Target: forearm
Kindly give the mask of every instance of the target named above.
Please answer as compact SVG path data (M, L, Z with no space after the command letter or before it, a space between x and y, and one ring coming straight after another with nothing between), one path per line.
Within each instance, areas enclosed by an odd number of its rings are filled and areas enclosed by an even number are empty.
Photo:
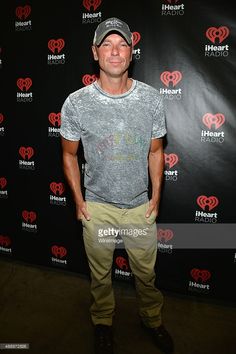
M162 185L163 181L164 163L164 157L163 150L161 149L156 152L152 153L153 152L150 152L149 157L149 172L151 183L152 195L151 200L152 198L153 203L159 206L161 194Z
M81 175L78 163L77 155L72 155L64 152L63 157L63 170L68 183L71 189L74 200L76 205L78 205L82 204L84 200L83 197L81 189Z

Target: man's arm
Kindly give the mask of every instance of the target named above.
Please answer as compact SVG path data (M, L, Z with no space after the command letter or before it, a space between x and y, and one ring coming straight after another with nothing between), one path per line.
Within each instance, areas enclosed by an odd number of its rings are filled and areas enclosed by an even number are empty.
M63 170L66 178L71 189L76 206L76 215L78 219L81 219L83 215L89 221L90 217L87 211L86 204L83 197L81 189L81 176L77 157L77 153L79 145L79 141L77 142L67 140L61 136L62 152Z
M161 194L161 190L163 178L164 165L164 161L163 142L161 138L151 139L151 144L148 159L149 173L151 181L152 187L152 195L146 215L147 218L151 215L152 211L156 213L157 216L158 214L159 206Z

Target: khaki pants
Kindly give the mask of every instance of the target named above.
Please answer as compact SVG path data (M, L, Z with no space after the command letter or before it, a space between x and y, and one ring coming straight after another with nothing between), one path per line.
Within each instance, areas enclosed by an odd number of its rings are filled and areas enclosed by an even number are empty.
M91 293L93 298L93 302L90 311L93 324L100 324L111 325L115 309L115 303L111 275L114 250L118 241L121 236L125 248L129 258L129 263L134 276L137 296L139 304L139 314L143 322L149 327L155 327L161 325L161 310L163 303L163 298L162 293L154 286L155 278L154 266L156 261L157 247L156 215L152 215L148 218L145 217L149 202L131 209L124 209L118 208L113 205L87 201L87 209L91 216L90 220L82 219L84 244L91 272Z

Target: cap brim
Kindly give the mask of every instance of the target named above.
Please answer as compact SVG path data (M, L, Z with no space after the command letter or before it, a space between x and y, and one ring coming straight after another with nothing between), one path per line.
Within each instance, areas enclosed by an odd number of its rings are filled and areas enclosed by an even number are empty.
M111 32L115 33L117 32L122 35L129 45L133 44L132 43L132 38L125 33L123 31L116 28L117 29L109 29L102 34L101 36L97 37L95 41L94 40L94 44L99 45L100 45L106 36Z

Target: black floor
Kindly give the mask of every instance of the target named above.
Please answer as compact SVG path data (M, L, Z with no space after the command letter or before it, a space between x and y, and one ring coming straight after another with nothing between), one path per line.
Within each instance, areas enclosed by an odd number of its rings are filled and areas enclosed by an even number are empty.
M0 343L29 343L29 350L11 349L0 350L4 353L61 354L93 354L93 331L89 316L90 297L89 280L83 276L72 273L67 273L63 271L34 266L2 258L0 262ZM175 354L236 354L236 305L216 302L204 301L191 297L187 297L163 292L165 299L163 314L164 323L174 338L176 350ZM114 324L115 340L115 354L161 354L146 334L140 327L134 290L131 285L115 282L114 286L117 306Z

